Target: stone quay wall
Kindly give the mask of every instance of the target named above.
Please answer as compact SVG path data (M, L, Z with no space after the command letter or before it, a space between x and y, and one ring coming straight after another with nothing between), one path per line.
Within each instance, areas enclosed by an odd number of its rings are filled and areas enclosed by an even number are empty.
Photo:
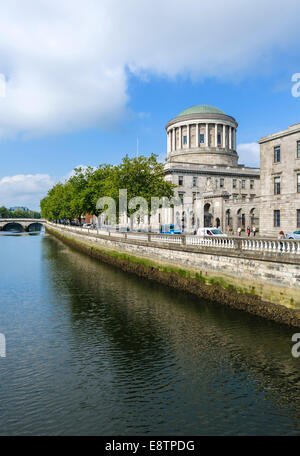
M150 264L149 268L155 269L155 266L162 271L177 271L178 284L183 277L198 280L199 288L207 287L212 290L217 285L219 293L213 295L215 299L222 301L222 296L226 297L226 304L230 305L230 299L235 303L233 307L296 326L300 326L300 248L297 242L292 243L285 241L281 244L274 240L252 241L257 243L256 249L251 249L250 241L233 238L215 239L200 238L196 236L179 236L138 233L107 232L103 230L92 230L46 223L46 230L63 239L71 240L80 244L99 251L99 259L109 256L116 256L116 251L130 262L130 258L136 259L145 260L145 264ZM199 293L194 290L195 294L210 299L209 293ZM246 300L247 304L239 306L238 301L242 302ZM189 291L185 283L185 290ZM194 245L190 243L193 238Z

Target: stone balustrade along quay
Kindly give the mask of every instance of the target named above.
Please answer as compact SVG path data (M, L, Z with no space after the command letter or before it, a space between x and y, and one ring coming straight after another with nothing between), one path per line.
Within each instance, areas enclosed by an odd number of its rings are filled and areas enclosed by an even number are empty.
M96 229L64 225L46 222L46 230L73 246L102 260L113 264L123 269L195 294L203 298L215 301L271 319L296 326L300 326L300 240L286 240L227 237L203 237L191 235L173 235L154 233L125 232L116 230ZM148 272L144 271L148 265Z

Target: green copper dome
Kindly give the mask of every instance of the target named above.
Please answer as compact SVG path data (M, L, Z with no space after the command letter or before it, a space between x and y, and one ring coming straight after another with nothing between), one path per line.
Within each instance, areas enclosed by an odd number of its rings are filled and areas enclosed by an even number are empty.
M206 105L196 105L182 111L177 117L194 114L200 114L213 113L224 114L224 112L219 109L218 108Z

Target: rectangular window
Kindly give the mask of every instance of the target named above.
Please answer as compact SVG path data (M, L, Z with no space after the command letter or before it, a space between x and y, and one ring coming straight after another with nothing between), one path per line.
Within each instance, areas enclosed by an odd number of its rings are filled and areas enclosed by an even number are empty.
M183 145L187 145L187 136L183 136Z
M205 140L205 135L204 134L200 134L200 144L204 144Z
M193 194L193 203L194 203L196 199L196 195L198 194L194 193Z
M242 187L244 190L246 183L245 179L242 179Z
M217 140L219 147L221 144L221 134L218 134L218 136Z
M194 187L197 186L197 177L193 177L193 185Z
M297 141L297 158L300 158L300 141Z
M300 228L300 209L298 209L297 212L297 228Z
M280 210L274 210L274 227L280 227Z
M183 184L183 176L179 176L178 178L178 182L179 186L182 186Z
M223 188L224 186L224 178L220 178L220 188Z
M275 195L279 195L280 193L280 181L281 183L280 177L275 177L274 180L274 193Z
M297 174L297 192L300 193L300 174Z
M250 189L254 189L254 180L250 180Z
M237 186L237 179L233 179L233 188L236 188Z
M275 148L274 146L274 161L275 163L279 163L281 160L280 154L281 156L280 146L276 146Z

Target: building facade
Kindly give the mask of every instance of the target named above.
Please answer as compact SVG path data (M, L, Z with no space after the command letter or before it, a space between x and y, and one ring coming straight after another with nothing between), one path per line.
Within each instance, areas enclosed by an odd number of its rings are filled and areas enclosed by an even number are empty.
M176 224L186 233L196 233L199 227L219 227L225 232L236 234L239 226L244 231L247 227L259 229L260 235L266 237L277 237L281 230L286 234L294 230L300 229L300 123L293 125L286 130L265 137L260 140L260 168L247 167L240 163L236 148L237 121L231 116L212 106L198 105L185 110L166 124L167 142L167 155L164 167L165 179L177 186L174 191L177 203L145 217L132 216L130 220L125 213L121 220L121 226L130 226L132 230L153 231L160 231L162 225ZM106 224L100 216L97 223Z
M219 226L226 232L229 228L235 232L239 225L242 229L248 226L259 225L259 210L260 170L256 168L250 168L238 163L238 155L236 149L236 133L238 125L235 119L215 107L200 105L185 110L169 122L166 127L167 137L167 155L165 167L165 175L167 180L177 185L175 192L184 204L183 213L178 206L163 214L164 222L183 225L189 232L195 232L199 227L210 226Z
M260 205L260 216L261 222L260 231L263 236L277 236L280 230L286 234L294 230L300 229L300 123L288 127L288 129L265 137L260 140L261 174Z

